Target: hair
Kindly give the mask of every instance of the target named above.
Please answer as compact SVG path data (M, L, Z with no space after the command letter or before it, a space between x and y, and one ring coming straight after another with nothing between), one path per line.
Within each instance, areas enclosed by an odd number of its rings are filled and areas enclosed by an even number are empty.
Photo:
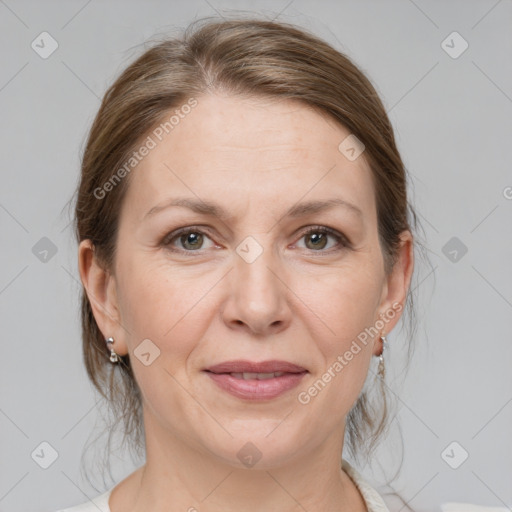
M98 199L96 193L131 156L145 137L175 109L193 98L218 92L237 96L298 101L341 124L365 144L364 157L370 166L375 192L379 237L386 273L393 269L400 246L400 235L406 231L417 232L418 218L407 197L408 174L397 148L391 123L376 90L364 73L344 54L304 29L286 23L247 18L226 20L203 18L190 24L180 36L156 41L125 69L106 92L90 130L82 157L80 182L76 192L75 233L78 242L90 238L97 259L108 272L113 273L116 253L116 238L121 207L130 179L130 174L113 186L106 199ZM144 442L141 393L134 377L129 356L120 356L120 364L112 365L104 337L95 320L87 294L81 287L81 322L84 360L88 376L96 389L107 402L115 420L109 434L122 421L124 435L139 454L143 452ZM368 460L390 425L390 409L384 379L378 379L376 403L371 400L371 389L364 389L347 417L344 446L357 461L363 455ZM403 314L408 320L408 356L410 360L416 326L413 292L409 288ZM414 247L418 246L418 237L414 234Z

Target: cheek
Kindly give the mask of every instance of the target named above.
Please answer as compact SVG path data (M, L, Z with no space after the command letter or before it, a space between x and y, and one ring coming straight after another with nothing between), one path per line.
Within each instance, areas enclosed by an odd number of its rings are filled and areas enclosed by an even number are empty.
M209 322L212 309L207 292L218 279L189 277L175 268L171 268L168 262L155 262L156 258L147 257L125 261L119 265L120 285L120 295L119 299L123 324L128 331L126 340L128 345L134 374L146 402L156 416L160 416L166 410L170 409L176 417L183 416L188 409L182 387L177 382L185 382L187 378L187 365L190 355L197 347ZM150 363L146 365L141 357L144 352L149 354Z
M307 294L304 301L318 316L323 322L326 334L325 339L337 340L345 342L350 340L375 322L375 316L382 288L382 277L379 273L377 268L360 264L348 266L342 269L336 269L326 275L309 280L306 287L297 283Z
M156 258L148 254L127 260L119 266L121 279L120 292L121 313L123 321L130 333L130 347L132 351L142 339L150 339L157 345L166 360L169 354L169 367L178 367L194 347L195 343L199 340L213 310L208 292L218 280L217 276L203 275L178 269L163 258Z
M317 367L317 377L323 382L318 382L317 389L325 389L319 403L332 404L333 410L348 411L358 397L367 375L372 356L373 345L376 339L371 335L374 331L370 329L376 321L376 313L381 291L382 279L378 265L364 265L360 260L358 266L352 265L307 283L308 295L304 301L321 320L312 335L317 348L321 352L322 365ZM312 388L311 393L318 392Z

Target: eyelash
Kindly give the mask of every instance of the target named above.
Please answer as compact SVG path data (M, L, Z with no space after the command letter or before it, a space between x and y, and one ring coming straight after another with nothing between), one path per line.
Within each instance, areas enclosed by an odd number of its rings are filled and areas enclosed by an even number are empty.
M338 241L338 246L327 250L309 250L312 252L321 255L322 253L329 254L345 249L349 249L352 247L350 242L345 236L333 229L325 226L312 226L300 234L299 240L312 233L319 233L329 235ZM208 233L195 226L190 226L188 227L179 229L165 236L161 243L161 245L173 252L180 253L197 253L198 255L202 253L202 249L194 250L176 249L170 247L172 241L184 235L192 233L197 233L208 236Z

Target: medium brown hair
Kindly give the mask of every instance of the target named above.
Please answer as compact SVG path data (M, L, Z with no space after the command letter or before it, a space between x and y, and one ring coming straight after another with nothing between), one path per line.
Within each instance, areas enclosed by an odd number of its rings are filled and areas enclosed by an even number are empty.
M81 179L77 192L75 227L77 240L91 239L95 255L109 272L113 272L116 250L116 237L120 210L130 179L129 175L118 183L104 199L96 199L94 192L113 176L151 130L175 109L191 98L218 91L235 95L297 100L337 121L365 144L364 157L371 168L377 211L379 237L387 274L392 270L400 244L400 235L405 229L415 233L418 219L407 197L407 173L397 148L392 127L379 96L367 77L347 56L305 30L289 24L247 18L224 20L204 18L192 23L181 36L157 41L123 71L106 92L89 134L82 160ZM81 304L83 352L87 373L95 387L108 402L116 423L122 421L124 433L140 453L143 447L141 395L133 374L129 355L120 358L122 364L111 365L104 337L97 326L86 292L82 289ZM369 390L363 390L347 418L345 446L356 460L361 454L369 458L389 423L388 397L385 383L379 379L376 402L372 403ZM409 357L415 328L413 298L409 289L404 313L409 319Z

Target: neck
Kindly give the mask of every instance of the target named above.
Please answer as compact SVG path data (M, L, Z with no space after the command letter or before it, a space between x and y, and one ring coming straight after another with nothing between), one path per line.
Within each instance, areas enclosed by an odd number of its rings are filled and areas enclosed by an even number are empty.
M367 510L361 495L350 478L341 468L341 456L343 445L343 429L319 445L299 450L280 463L263 463L265 457L251 467L240 468L185 439L177 439L153 423L150 427L153 435L146 438L146 464L138 470L131 482L131 490L127 494L125 510L132 512L146 511L161 512L185 511L192 512L218 512L276 510L287 512L326 510L360 512Z

